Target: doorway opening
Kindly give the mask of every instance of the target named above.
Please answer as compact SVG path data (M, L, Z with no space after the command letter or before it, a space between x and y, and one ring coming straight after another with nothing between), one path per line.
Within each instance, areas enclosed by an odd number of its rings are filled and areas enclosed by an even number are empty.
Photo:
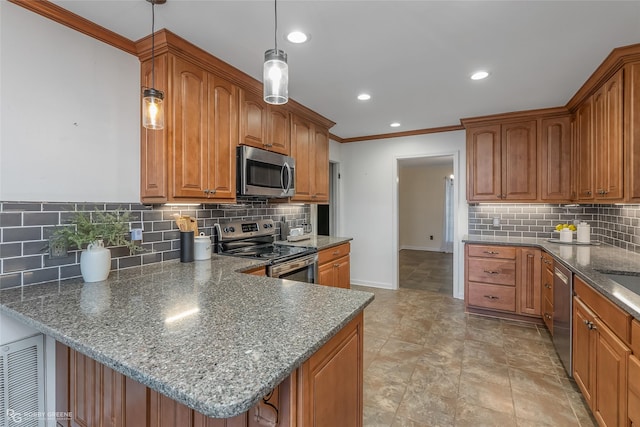
M340 178L339 171L339 164L334 162L329 162L329 204L323 205L317 205L317 234L320 235L330 236L331 235L336 236L338 228L338 183Z
M450 155L397 159L398 183L397 189L398 199L397 210L398 228L398 287L402 288L419 289L442 293L450 296L454 296L454 250L455 194L454 156Z

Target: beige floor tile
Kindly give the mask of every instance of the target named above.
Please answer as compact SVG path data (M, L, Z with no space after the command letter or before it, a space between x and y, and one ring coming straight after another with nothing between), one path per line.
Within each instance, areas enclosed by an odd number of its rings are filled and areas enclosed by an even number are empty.
M507 357L502 346L496 346L470 340L464 342L463 361L471 361L473 360L483 362L499 364L507 364Z
M398 360L410 364L415 364L423 352L423 347L424 346L395 339L389 339L383 346L379 352L380 356L382 356Z
M509 387L510 385L509 370L507 364L498 364L485 362L481 362L476 360L466 360L462 365L461 378L469 381L478 382L485 382L495 384L504 387Z
M526 339L537 341L545 341L547 337L542 335L538 328L520 324L510 323L503 323L502 328L503 333L507 336L513 336Z
M415 364L410 364L399 360L382 356L379 356L372 361L365 373L380 377L387 376L402 381L406 383L410 380L415 368Z
M514 415L514 411L513 402L511 394L511 389L500 385L487 382L478 382L461 377L459 389L458 403L474 405L499 412L505 413L510 415Z
M507 364L511 367L547 374L552 373L557 375L558 370L553 363L550 357L545 355L533 354L518 351L518 349L506 348L507 354Z
M419 388L409 386L397 412L397 416L417 422L425 423L430 426L453 426L455 413L456 399L436 395L426 394Z
M547 344L541 340L536 340L528 339L512 335L504 335L504 345L506 349L510 349L518 354L523 353L534 354L548 356L555 351L551 344Z
M413 421L409 419L401 417L396 417L393 422L392 427L431 427L435 424L430 424Z
M395 412L386 412L381 409L376 407L372 407L365 404L363 410L364 414L363 419L363 427L390 427L394 421Z
M568 398L560 399L555 395L549 395L541 393L534 393L527 391L523 391L514 389L512 392L516 415L518 419L534 421L539 425L552 426L579 426L578 421L574 414L570 404Z
M461 358L462 353L464 349L464 341L460 339L456 339L455 337L450 337L430 334L427 339L424 345L425 351L437 354L443 354L456 355Z
M464 402L459 402L456 410L455 427L510 427L516 425L516 420L514 415L496 411L468 403Z
M566 395L565 390L560 381L555 375L548 375L537 372L529 371L516 368L509 368L509 374L512 388L523 391L527 391L534 394L544 394L550 396L554 396L559 399L566 399Z
M496 346L503 346L503 335L501 329L480 329L467 325L465 340L472 340Z
M388 375L373 375L365 373L363 382L364 386L363 395L364 405L375 408L379 408L381 411L395 413L405 393L407 386L406 382Z
M433 366L428 367L422 366L417 366L414 371L408 386L417 392L453 398L457 398L459 385L460 373L460 368Z
M394 339L406 342L417 344L423 346L427 340L429 332L428 330L424 330L411 326L406 326L400 325L394 329L390 336L390 339Z

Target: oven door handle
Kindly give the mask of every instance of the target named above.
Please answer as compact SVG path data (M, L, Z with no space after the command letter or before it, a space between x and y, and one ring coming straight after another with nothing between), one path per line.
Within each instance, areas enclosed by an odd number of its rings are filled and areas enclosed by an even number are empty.
M317 263L317 254L313 254L304 257L284 262L280 264L272 265L269 269L269 277L279 277L285 274Z

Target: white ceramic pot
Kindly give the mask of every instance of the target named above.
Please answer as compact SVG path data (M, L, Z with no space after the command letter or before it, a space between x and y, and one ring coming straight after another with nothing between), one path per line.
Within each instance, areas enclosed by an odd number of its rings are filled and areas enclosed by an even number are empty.
M211 259L212 255L211 238L207 236L201 231L200 235L194 238L194 260L207 260Z
M85 282L96 282L106 280L109 274L111 265L111 254L109 249L105 248L102 240L98 240L98 241L88 244L87 249L81 252L80 267L82 276Z

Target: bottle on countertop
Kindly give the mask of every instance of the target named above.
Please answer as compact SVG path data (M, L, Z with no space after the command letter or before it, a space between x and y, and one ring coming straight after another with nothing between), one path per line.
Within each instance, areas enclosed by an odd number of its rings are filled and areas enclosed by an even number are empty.
M582 222L577 225L577 242L580 243L590 243L590 226L587 222Z

